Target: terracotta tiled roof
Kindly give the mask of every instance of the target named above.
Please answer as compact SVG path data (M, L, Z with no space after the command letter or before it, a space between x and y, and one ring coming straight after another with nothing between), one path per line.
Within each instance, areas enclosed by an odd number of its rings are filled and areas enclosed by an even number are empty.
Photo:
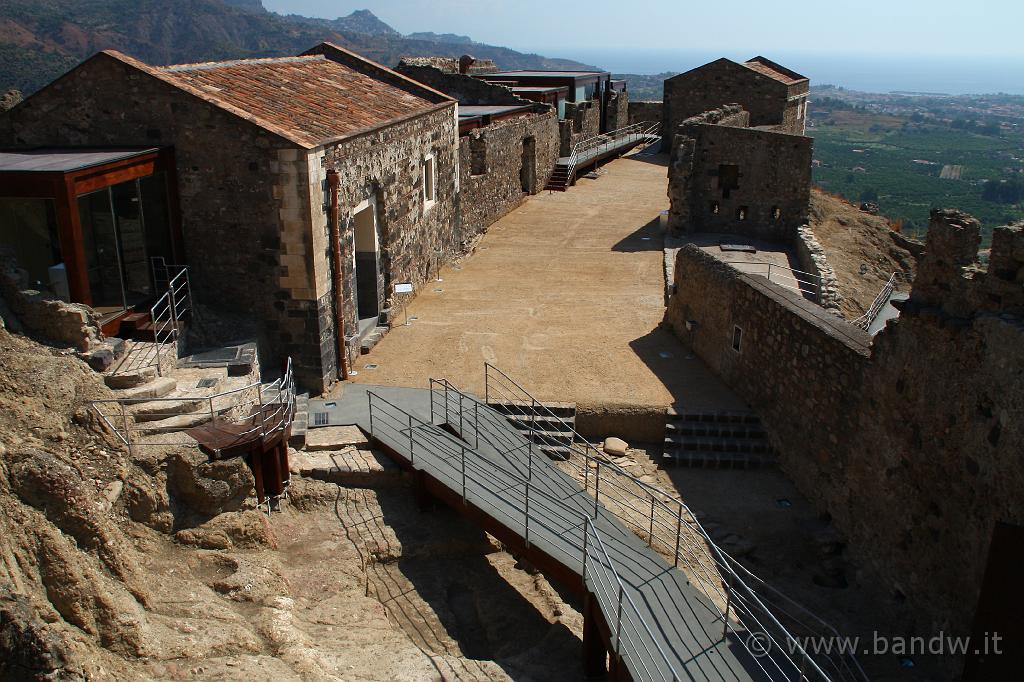
M104 51L95 56L112 58L201 99L303 147L309 148L388 125L434 110L455 106L455 100L362 57L325 42L303 56L241 60L155 67L113 50Z
M775 63L762 57L756 57L744 63L745 66L757 72L788 85L792 85L809 79Z
M221 107L243 115L247 119L305 147L314 147L359 131L384 125L438 107L438 101L408 91L321 55L243 60L201 64L149 67L150 72L156 71L168 81Z

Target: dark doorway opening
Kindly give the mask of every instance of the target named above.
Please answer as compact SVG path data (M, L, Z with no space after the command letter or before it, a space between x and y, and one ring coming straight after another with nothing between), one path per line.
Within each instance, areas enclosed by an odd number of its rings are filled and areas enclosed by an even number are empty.
M354 218L354 226L357 314L359 321L359 329L360 335L376 326L380 311L379 276L380 272L379 257L379 237L377 228L376 209L375 201L370 200L357 209Z
M536 155L536 142L535 137L530 136L523 139L522 144L522 157L520 173L521 188L523 192L530 194L535 194L537 190Z

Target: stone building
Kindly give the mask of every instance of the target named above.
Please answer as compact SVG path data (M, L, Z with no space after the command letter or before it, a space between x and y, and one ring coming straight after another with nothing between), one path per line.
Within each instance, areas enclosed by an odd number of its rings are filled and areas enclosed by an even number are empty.
M669 172L670 228L676 234L710 232L734 234L780 242L792 242L798 227L806 223L811 183L812 137L750 127L751 113L738 105L732 104L688 118L676 127L672 142Z
M556 109L548 105L521 98L509 87L500 83L491 83L460 73L443 70L404 58L396 70L457 100L460 124L458 159L460 173L459 238L466 243L529 196L544 188L559 157L561 138Z
M763 57L759 56L742 63L722 58L668 79L664 83L663 129L668 143L678 126L687 119L728 104L737 103L750 113L749 127L770 126L782 132L799 135L804 135L810 81L805 77Z
M320 391L337 379L342 351L350 353L387 315L394 283L422 284L459 245L458 224L459 152L455 101L435 90L336 46L323 44L300 56L154 67L113 51L101 52L0 117L0 145L16 149L108 147L173 150L173 180L179 189L185 263L190 267L195 298L212 307L247 312L263 324L264 362L295 357L298 378L309 390Z
M979 229L978 221L958 211L934 211L910 299L901 305L901 315L874 337L762 277L741 273L692 245L680 250L675 267L675 290L666 315L666 321L722 379L762 417L787 474L843 531L859 568L848 577L881 585L892 596L887 621L913 635L1000 633L1019 647L1021 632L1017 578L1024 531L1024 359L1024 223L995 229L987 268L978 263ZM982 675L972 679L1010 679Z

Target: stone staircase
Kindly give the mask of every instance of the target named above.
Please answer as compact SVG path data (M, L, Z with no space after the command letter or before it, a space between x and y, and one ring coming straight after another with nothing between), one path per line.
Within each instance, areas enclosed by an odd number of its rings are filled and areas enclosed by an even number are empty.
M488 401L489 407L502 414L519 432L528 437L532 434L535 442L548 457L554 460L564 460L569 458L570 448L574 441L574 433L576 410L576 403L562 403L558 402L540 403L513 400L495 401Z
M666 415L666 424L663 453L663 464L668 465L701 468L757 468L776 466L776 456L759 417L751 412L727 411L699 411L668 408Z

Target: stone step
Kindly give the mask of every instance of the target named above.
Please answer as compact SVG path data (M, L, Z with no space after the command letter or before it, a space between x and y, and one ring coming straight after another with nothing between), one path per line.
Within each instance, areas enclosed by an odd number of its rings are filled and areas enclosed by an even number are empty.
M209 411L196 412L198 413L185 414L159 420L144 422L135 429L141 436L179 432L206 423L212 419ZM217 414L226 412L227 408L221 410L217 410Z
M764 438L701 437L687 436L672 436L665 438L664 443L666 451L670 448L688 452L727 452L750 453L772 453L772 445Z
M762 453L706 452L697 452L673 450L666 450L663 456L663 464L668 465L696 468L733 469L750 469L765 468L777 466L777 459L773 455Z
M115 395L118 399L138 400L160 398L167 396L177 388L177 381L170 377L158 377L146 383L122 390L117 391Z
M124 373L110 374L104 376L104 382L109 388L117 390L129 389L149 382L153 380L157 377L157 370L153 367L146 367Z
M309 421L309 394L298 394L295 401L296 407L295 417L292 424L289 442L290 446L298 450L305 447Z
M129 407L129 412L137 423L160 420L180 415L193 413L201 409L208 401L200 399L188 399L166 400L155 401L135 404Z
M372 349L383 337L388 331L388 327L377 326L360 341L360 350L361 354L368 354Z
M672 422L692 422L715 423L750 424L760 424L760 419L755 413L746 411L704 411L680 409L669 407L666 411L666 420Z
M574 436L572 432L558 431L531 431L527 429L518 429L523 436L528 439L532 437L535 443L550 445L571 445L574 440Z
M548 415L549 413L559 417L575 417L576 411L576 405L572 403L549 402L537 403L537 410L531 401L515 400L489 400L488 406L498 412L507 416L515 417L529 414Z
M722 437L747 438L767 438L767 433L760 425L710 422L702 422L668 421L666 425L666 436Z
M393 487L407 483L408 479L398 466L387 457L366 449L347 448L337 451L298 452L290 453L292 470L304 477L325 481L348 487L377 488Z
M574 428L575 422L574 416L556 417L555 416L540 414L542 415L506 415L507 419L517 428L532 428L544 431L567 431Z

